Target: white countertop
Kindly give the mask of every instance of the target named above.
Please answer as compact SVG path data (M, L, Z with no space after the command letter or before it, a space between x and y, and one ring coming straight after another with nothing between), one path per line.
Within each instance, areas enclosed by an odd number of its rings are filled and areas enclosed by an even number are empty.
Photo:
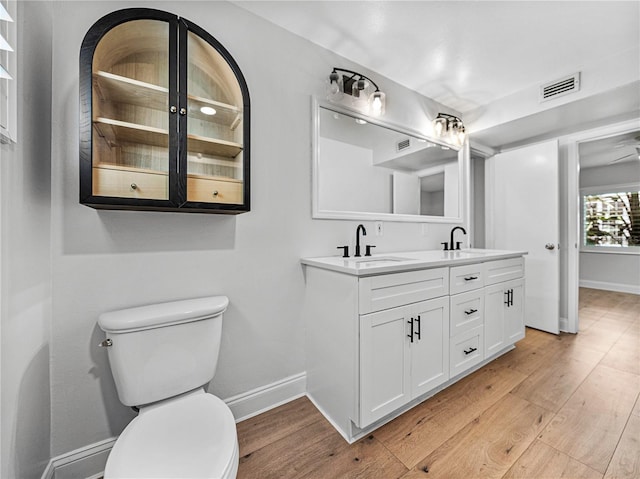
M501 259L512 258L526 255L527 251L515 251L480 249L465 249L452 251L432 250L378 254L367 257L345 258L338 256L307 258L302 258L301 261L304 265L326 269L357 276L365 276L421 269L477 263Z

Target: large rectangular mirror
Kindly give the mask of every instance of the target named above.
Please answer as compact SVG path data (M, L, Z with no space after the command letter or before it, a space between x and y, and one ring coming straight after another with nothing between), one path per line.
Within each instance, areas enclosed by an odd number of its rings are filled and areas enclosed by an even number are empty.
M334 105L314 102L313 218L453 223L462 221L464 204L464 176L468 170L464 165L463 151L434 139L348 111Z

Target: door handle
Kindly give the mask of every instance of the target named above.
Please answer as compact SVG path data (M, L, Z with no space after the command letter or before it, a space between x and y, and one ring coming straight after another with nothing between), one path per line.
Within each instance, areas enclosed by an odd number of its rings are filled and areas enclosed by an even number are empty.
M545 248L549 250L554 250L555 248L555 244L551 243L547 243L546 245L545 243Z
M411 325L410 330L410 334L407 335L407 338L408 336L413 344L414 340L413 338L414 332L414 318L411 318L411 320L406 322Z

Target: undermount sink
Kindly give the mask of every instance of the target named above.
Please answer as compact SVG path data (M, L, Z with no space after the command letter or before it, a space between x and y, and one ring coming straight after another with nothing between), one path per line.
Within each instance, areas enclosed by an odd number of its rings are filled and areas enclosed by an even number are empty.
M453 256L458 256L462 257L467 256L486 256L487 253L483 251L461 250L455 250L445 252Z
M359 258L351 260L357 264L357 267L377 266L382 265L385 263L395 263L409 260L411 258L396 257L388 256L383 257L367 257Z

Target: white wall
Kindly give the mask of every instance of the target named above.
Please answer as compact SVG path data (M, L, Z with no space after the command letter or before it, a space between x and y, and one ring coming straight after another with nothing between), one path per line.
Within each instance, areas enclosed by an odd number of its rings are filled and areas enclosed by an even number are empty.
M51 357L51 416L52 452L54 456L118 434L133 414L118 401L104 351L96 347L103 336L95 324L100 312L146 303L213 294L227 294L231 302L225 318L218 373L209 390L224 399L304 371L302 300L305 280L298 258L306 256L335 255L337 245L354 244L357 221L311 220L311 94L323 95L326 77L334 65L359 70L375 79L387 96L387 120L429 132L430 120L442 107L429 100L264 21L231 4L214 2L180 2L153 4L190 19L214 35L233 55L248 81L252 111L252 212L233 217L211 215L146 212L98 211L78 204L78 53L84 33L100 17L119 8L146 5L139 2L66 2L54 3L53 70L52 179L51 243L53 298ZM370 232L366 242L377 244L376 253L438 247L445 240L452 225L432 225L424 237L421 224L384 223L384 237L373 237L373 224L365 223Z
M1 282L0 296L1 360L1 460L0 478L39 478L50 457L50 407L49 372L51 301L50 220L51 169L50 134L51 112L51 29L52 3L18 2L17 24L19 33L17 46L18 58L18 144L0 145L0 214L2 237L0 256Z
M579 255L579 273L581 286L640 294L640 255L581 251ZM640 168L636 162L626 162L618 164L580 170L579 188L585 188L635 183L640 185Z

